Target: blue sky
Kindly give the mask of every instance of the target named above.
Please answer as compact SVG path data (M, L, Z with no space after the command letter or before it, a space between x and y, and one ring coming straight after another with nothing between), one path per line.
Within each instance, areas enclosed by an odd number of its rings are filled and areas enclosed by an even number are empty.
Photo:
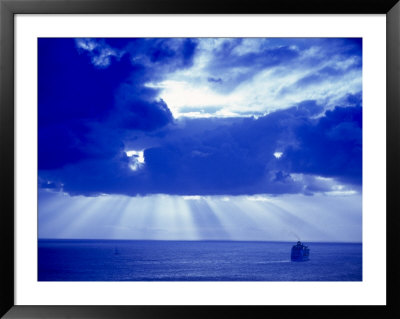
M69 39L40 38L38 43L39 125L38 136L39 238L202 239L267 240L361 241L362 157L362 39L308 38L257 38Z

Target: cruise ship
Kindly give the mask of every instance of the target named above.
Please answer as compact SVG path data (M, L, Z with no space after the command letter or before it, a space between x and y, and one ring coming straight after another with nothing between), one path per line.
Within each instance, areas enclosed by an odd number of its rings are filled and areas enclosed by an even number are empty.
M297 244L292 247L291 252L291 260L294 261L305 261L309 260L309 255L310 249L299 241L298 240Z

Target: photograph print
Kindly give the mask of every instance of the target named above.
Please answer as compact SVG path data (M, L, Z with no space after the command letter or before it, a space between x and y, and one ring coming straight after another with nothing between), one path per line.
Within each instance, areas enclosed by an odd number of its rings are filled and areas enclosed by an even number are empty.
M38 38L38 281L362 281L362 38Z

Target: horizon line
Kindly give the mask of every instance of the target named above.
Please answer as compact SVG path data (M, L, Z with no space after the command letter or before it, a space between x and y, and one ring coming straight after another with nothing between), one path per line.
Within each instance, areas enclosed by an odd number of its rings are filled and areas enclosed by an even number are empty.
M306 243L336 243L340 244L344 243L353 244L362 244L362 241L317 241L313 240L309 241L305 240L296 240L292 241L286 240L243 240L221 239L121 239L99 238L38 238L38 241L51 241L49 240L58 241L117 241L165 241L196 242L211 242L209 241L216 242L270 242L291 243L299 241Z

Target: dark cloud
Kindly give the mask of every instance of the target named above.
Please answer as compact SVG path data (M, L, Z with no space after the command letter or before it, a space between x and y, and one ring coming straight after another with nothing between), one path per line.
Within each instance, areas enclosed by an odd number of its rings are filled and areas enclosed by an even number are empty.
M117 125L125 129L151 131L162 127L173 121L173 117L171 112L166 104L163 100L154 101L150 102L142 100L135 100L133 99L128 101L117 115Z
M327 111L325 116L319 119L317 123L313 125L304 124L295 129L296 136L301 137L299 147L289 147L285 153L284 158L291 163L291 170L294 172L334 177L348 183L361 184L362 180L362 114L361 107L340 108L338 107L331 111Z
M122 136L128 133L120 130L133 130L154 131L172 122L173 117L165 102L156 98L158 90L143 86L150 79L162 76L159 67L155 68L142 59L135 60L134 47L138 48L139 53L153 47L153 62L157 65L164 65L164 69L188 67L191 63L196 45L196 41L189 39L152 39L133 39L129 41L122 39L98 39L40 38L38 43L39 47L39 112L38 116L39 132L39 169L55 169L90 158L103 158L117 155L121 150ZM103 55L111 61L106 65L97 66L95 62L104 59Z
M213 119L187 119L182 123L177 123L166 129L163 135L155 136L157 146L149 147L144 151L145 165L136 171L129 169L129 159L121 149L118 156L81 161L56 172L41 171L43 180L63 184L63 189L71 194L95 195L105 193L132 195L158 193L190 195L233 195L266 193L278 195L284 193L301 193L309 195L319 191L330 191L330 186L315 176L330 177L356 186L361 184L361 107L336 108L315 119L320 110L314 101L306 101L298 106L285 110L277 111L259 118ZM272 154L278 150L284 154L278 160Z
M126 79L130 72L130 61L125 58L118 63L112 63L108 69L94 68L88 57L79 53L74 40L66 38L61 39L39 38L38 43L38 85L39 123L40 127L62 123L75 119L102 120L109 114L112 109L114 101L114 94L120 83Z
M92 122L75 120L66 122L62 124L48 125L39 128L38 133L38 165L39 169L55 169L84 160L94 158L99 159L109 158L122 151L124 146L122 139L123 133L108 126L100 122Z
M223 81L221 78L209 77L207 79L208 82L217 83L222 83Z
M189 39L180 39L176 41L171 41L171 39L162 39L152 40L151 48L145 53L150 55L150 60L153 62L160 62L163 64L168 64L168 66L171 66L171 62L178 67L187 67L191 65L193 61L192 60L197 44L196 40L187 38Z

